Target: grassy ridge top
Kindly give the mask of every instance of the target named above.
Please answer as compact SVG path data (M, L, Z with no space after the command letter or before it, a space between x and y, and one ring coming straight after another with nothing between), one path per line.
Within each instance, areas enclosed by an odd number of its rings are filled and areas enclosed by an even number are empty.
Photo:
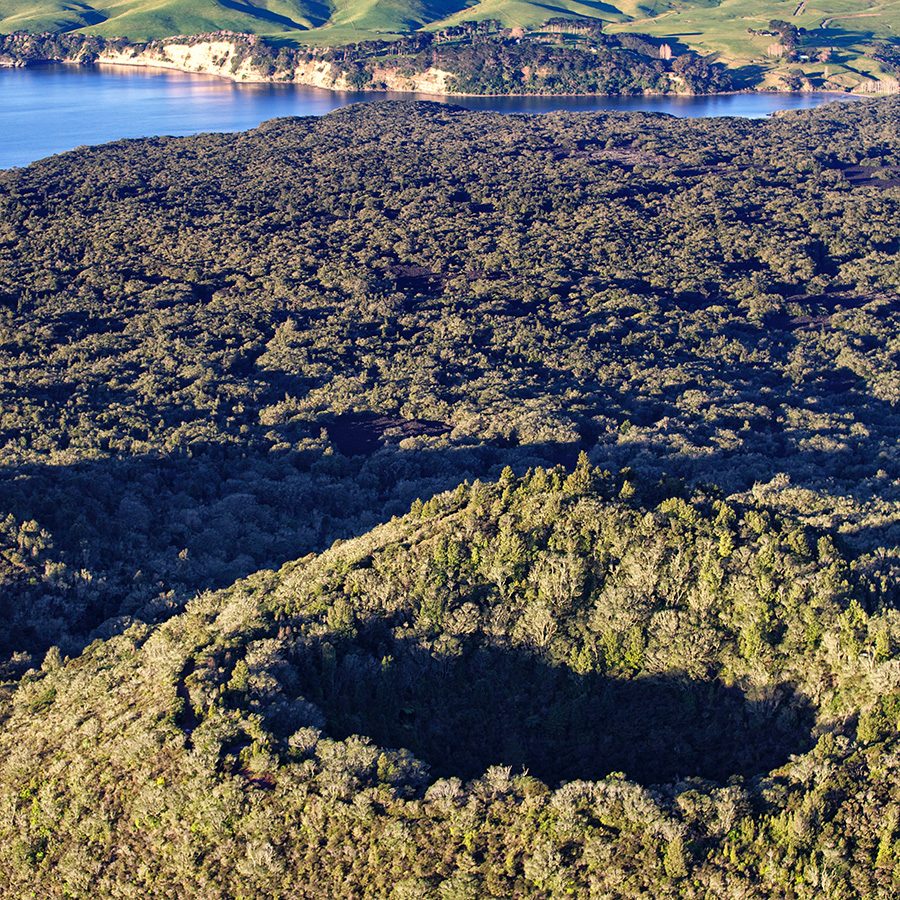
M454 24L467 20L497 19L507 26L536 26L560 14L614 22L614 30L629 30L682 38L689 44L736 59L751 59L765 50L765 43L747 32L747 28L761 28L774 18L788 20L800 27L832 31L836 41L853 44L871 39L896 37L900 31L900 2L896 0L763 0L669 0L597 2L593 0L480 0L264 0L251 4L222 0L97 0L0 0L0 31L79 31L141 40L224 29L324 43L341 43Z
M221 0L201 0L197 2L182 0L98 0L92 3L43 0L33 3L5 0L0 5L0 27L5 33L18 30L39 31L62 31L77 30L109 37L120 36L136 40L156 39L181 34L196 34L219 30L227 30L305 40L309 33L320 30L331 37L323 38L323 42L345 42L410 32L459 12L467 6L466 0L331 0L264 0L251 4Z

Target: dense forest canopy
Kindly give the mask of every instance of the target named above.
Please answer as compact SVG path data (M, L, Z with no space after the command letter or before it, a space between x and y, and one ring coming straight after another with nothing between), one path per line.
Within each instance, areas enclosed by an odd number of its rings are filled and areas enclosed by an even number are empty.
M347 537L466 477L495 475L505 465L572 462L581 448L604 467L715 485L724 496L748 493L872 553L897 544L897 102L880 101L779 116L769 121L681 121L651 114L509 117L436 105L368 104L315 120L275 121L247 134L126 142L74 152L0 175L0 283L3 467L0 477L6 576L18 589L4 593L6 658L58 644L73 652L93 628L115 615L165 616L197 588L214 586Z
M8 813L0 824L0 871L12 891L40 886L51 896L169 896L173 884L190 896L470 898L596 896L888 897L900 879L900 844L897 833L900 615L827 537L754 508L700 496L648 504L640 485L593 469L584 457L572 471L535 469L519 480L506 469L495 486L476 482L415 505L409 515L274 573L260 573L219 594L203 595L161 627L137 623L63 667L57 651L26 677L8 705L0 740L0 797Z
M274 120L247 134L147 139L78 150L0 175L0 549L3 691L0 697L0 878L20 895L157 897L181 883L199 896L603 896L890 897L900 883L898 534L900 100L843 103L758 121L616 114L505 116L428 103L368 103L315 119Z

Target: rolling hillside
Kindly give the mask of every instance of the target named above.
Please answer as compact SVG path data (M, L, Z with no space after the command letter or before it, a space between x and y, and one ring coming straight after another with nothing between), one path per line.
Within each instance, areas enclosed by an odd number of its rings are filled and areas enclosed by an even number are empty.
M6 33L18 30L39 31L83 30L108 36L121 36L136 40L169 36L175 34L191 34L220 29L244 32L273 34L302 31L317 27L328 21L332 13L331 4L293 0L262 0L254 4L224 0L97 0L93 3L41 0L33 3L14 0L0 4L0 26Z
M278 43L334 47L367 40L388 40L422 30L436 31L472 20L496 20L506 27L536 28L554 17L602 19L608 31L647 34L713 57L743 72L739 83L795 88L827 82L831 88L895 90L900 59L900 0L653 0L643 3L632 0L561 0L552 3L535 0L285 0L264 0L254 3L239 0L97 0L0 0L0 33L70 31L140 41L224 30L261 35ZM804 31L801 40L806 48L784 57L777 53L781 38L770 27L771 20L780 20Z
M49 0L0 0L0 31L8 33L13 31L76 30L140 40L223 29L252 33L333 42L368 38L473 20L496 19L504 25L533 27L559 15L602 19L617 28L685 38L689 43L739 58L751 55L760 48L747 34L747 27L762 27L772 19L784 19L812 30L825 27L846 40L864 40L873 36L887 38L900 34L900 2L896 0L813 0L805 3L794 0L673 0L612 0L608 3L595 0L475 0L260 0L252 3L239 0Z
M298 38L309 31L318 29L343 36L342 40L355 40L385 34L409 32L457 13L468 5L465 0L323 0L263 0L252 3L232 0L96 0L92 3L42 0L33 3L19 0L4 0L0 5L0 27L4 31L80 30L105 36L121 36L137 40L224 30Z
M900 41L900 3L894 0L811 0L807 2L760 0L713 0L713 2L687 2L666 4L677 8L656 15L636 17L618 28L646 33L659 37L677 36L698 52L714 53L724 61L741 66L768 65L767 51L774 38L764 34L751 34L749 30L765 31L770 20L780 19L807 30L810 42L817 47L833 48L830 64L832 68L844 69L848 84L853 84L859 74L875 74L883 70L871 57L870 49L873 43L881 40ZM801 69L808 70L810 65L800 65Z

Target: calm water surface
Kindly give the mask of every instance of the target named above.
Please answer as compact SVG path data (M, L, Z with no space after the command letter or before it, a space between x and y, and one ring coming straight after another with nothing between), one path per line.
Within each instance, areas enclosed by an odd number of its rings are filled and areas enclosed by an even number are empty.
M160 70L100 67L45 66L23 69L0 69L0 168L23 165L43 157L86 144L95 144L121 138L157 135L186 135L209 131L239 131L274 117L320 115L350 103L390 98L442 99L410 94L337 93L302 86L240 85L210 76L197 76ZM645 110L690 117L719 116L763 117L777 110L807 108L843 97L832 94L748 94L706 97L591 97L459 98L452 101L474 109L534 113L556 110Z

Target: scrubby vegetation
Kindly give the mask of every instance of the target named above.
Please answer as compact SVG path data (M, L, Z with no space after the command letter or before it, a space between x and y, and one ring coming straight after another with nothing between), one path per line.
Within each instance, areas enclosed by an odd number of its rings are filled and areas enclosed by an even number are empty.
M216 586L351 535L466 477L495 476L502 467L573 461L580 448L606 466L718 485L724 496L753 490L759 500L841 534L869 553L896 544L897 328L897 104L884 102L782 116L768 122L675 120L641 115L506 117L427 105L369 105L315 120L274 122L246 135L151 140L83 150L0 175L0 261L4 540L6 656L22 661L56 643L71 653L101 623L118 615L165 616L200 587Z
M364 104L319 119L274 121L246 134L132 141L79 150L0 175L0 533L5 691L0 707L0 876L14 895L158 897L180 884L197 896L889 896L898 889L898 400L897 355L900 102L885 100L786 114L765 121L685 120L646 114L503 116L432 104Z
M617 37L605 37L591 40L586 46L570 46L538 40L489 40L459 45L433 46L398 66L401 71L416 71L431 67L453 73L452 92L477 94L580 93L627 94L644 92L667 93L713 93L732 89L733 83L724 66L710 62L691 52L684 53L671 62L660 59L658 44L631 45Z
M710 499L669 497L649 506L641 483L603 475L582 459L573 471L538 469L518 480L507 470L494 487L476 483L416 504L409 515L322 554L196 600L184 612L156 630L138 623L63 667L54 653L18 687L0 738L0 795L7 813L0 825L0 870L10 891L39 887L50 895L164 896L174 884L191 896L561 897L566 896L888 896L898 884L897 612L831 540L763 511Z

